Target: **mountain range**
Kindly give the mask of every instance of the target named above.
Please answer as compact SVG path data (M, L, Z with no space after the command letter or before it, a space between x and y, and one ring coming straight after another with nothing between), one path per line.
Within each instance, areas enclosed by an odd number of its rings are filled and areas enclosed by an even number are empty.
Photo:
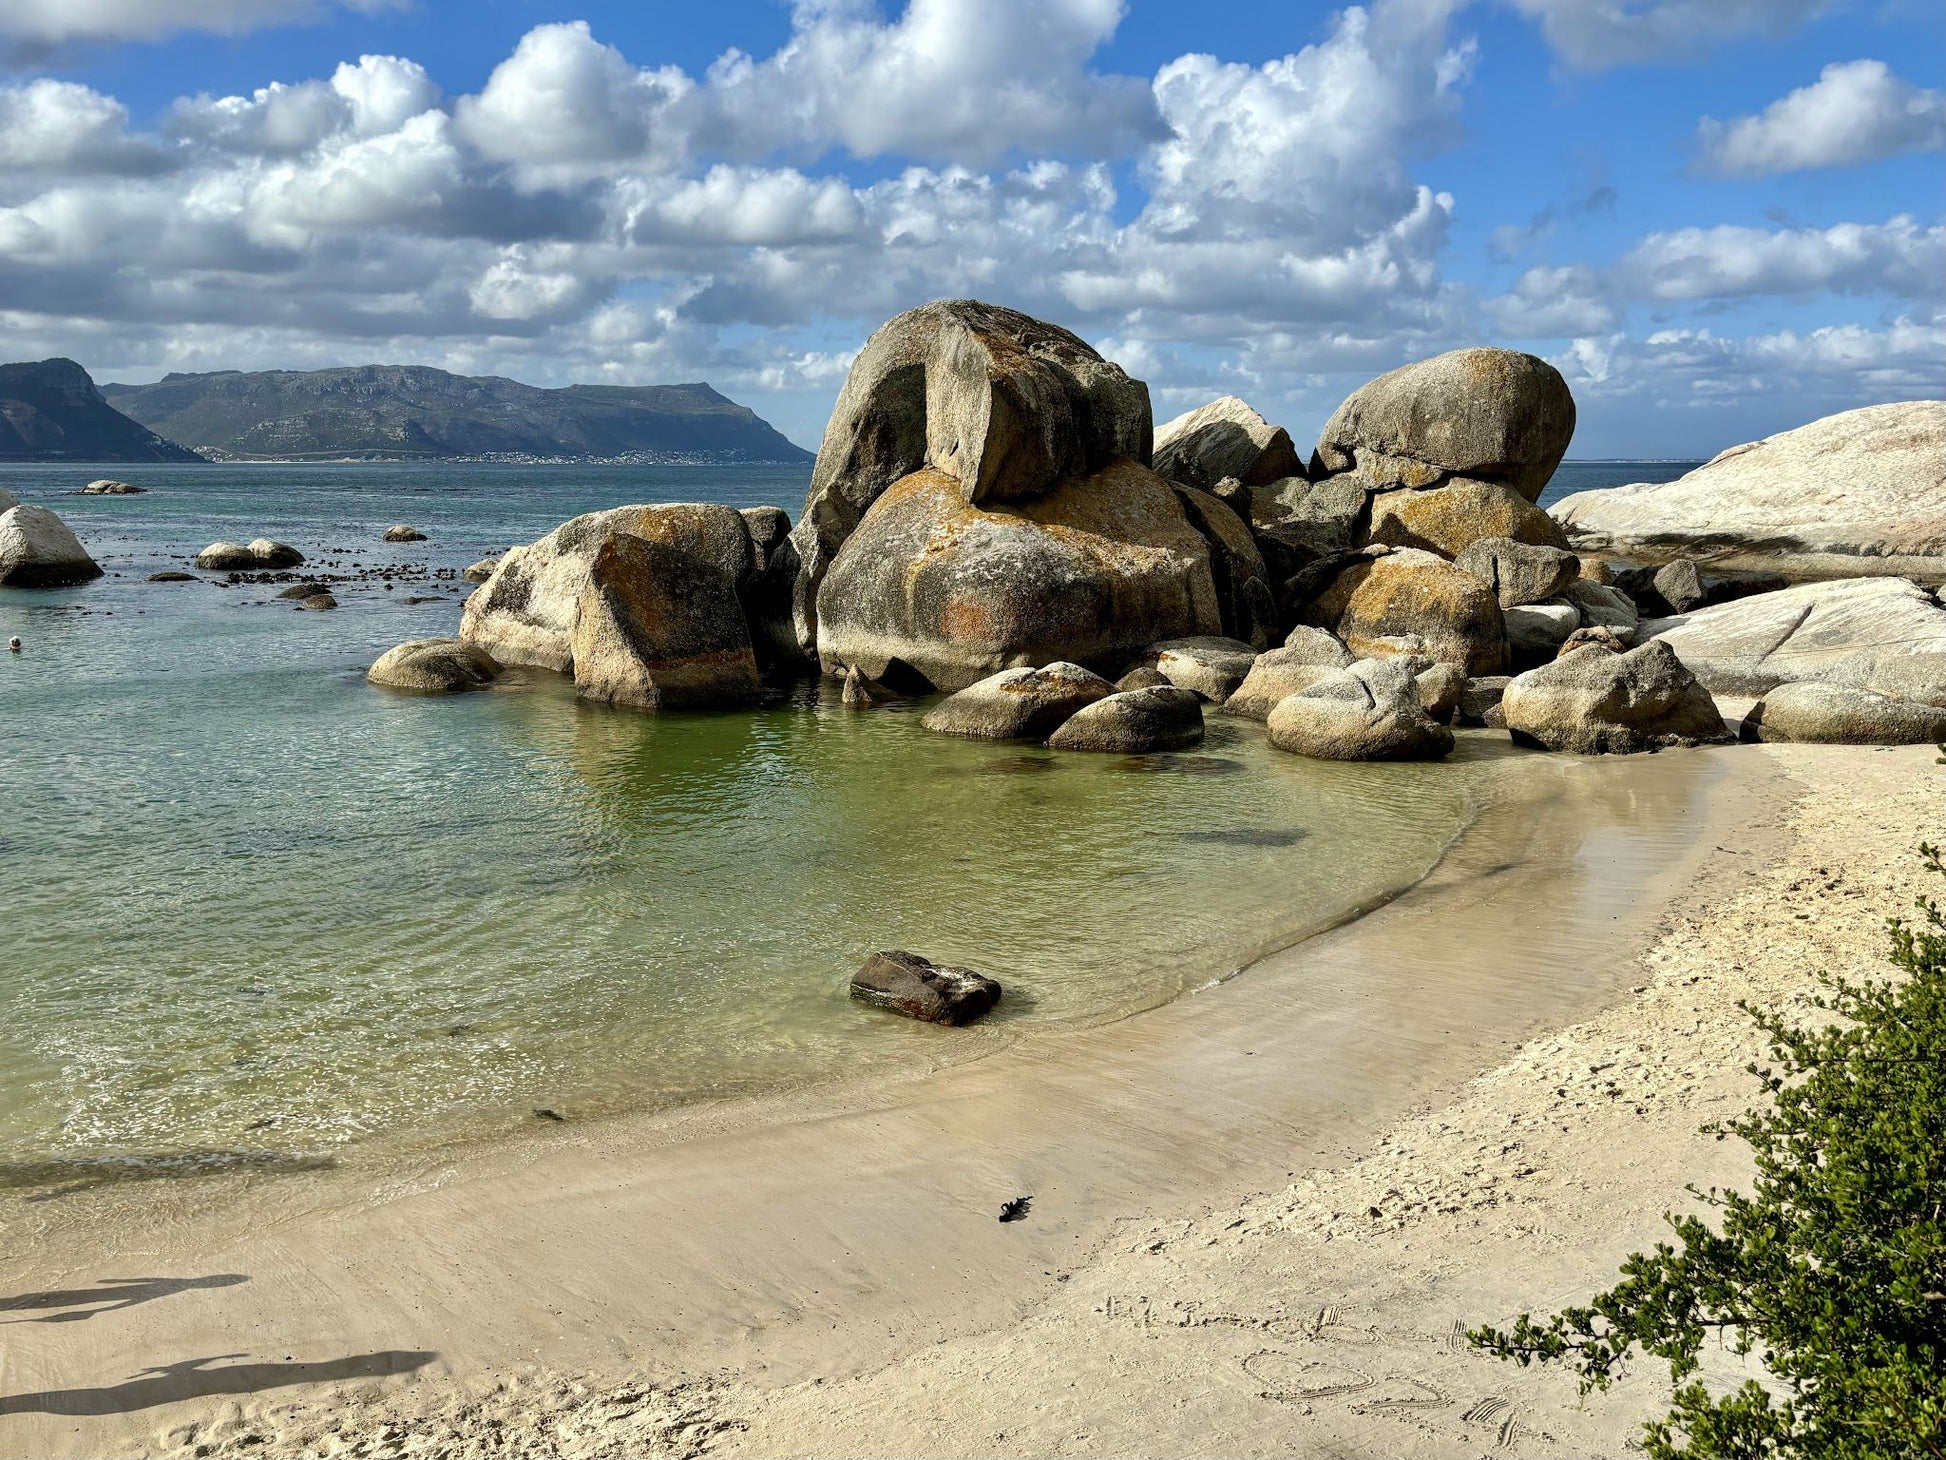
M166 439L112 407L81 365L69 359L58 358L29 363L0 364L0 461L194 462L199 456Z
M808 462L812 457L752 412L703 383L642 387L575 385L547 390L499 377L466 377L427 367L373 365L309 371L173 373L150 385L103 384L102 392L115 407L164 436L216 459L433 458L482 455L671 458L719 462Z

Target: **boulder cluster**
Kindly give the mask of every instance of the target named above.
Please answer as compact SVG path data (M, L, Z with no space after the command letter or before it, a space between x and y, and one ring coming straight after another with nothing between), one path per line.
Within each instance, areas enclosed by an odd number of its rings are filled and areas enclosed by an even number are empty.
M1946 611L1932 591L1903 577L1792 584L1785 573L1677 556L1628 561L1574 542L1539 501L1575 432L1575 401L1559 372L1535 356L1491 348L1462 349L1389 372L1356 391L1334 411L1309 454L1243 400L1226 396L1154 427L1147 387L1070 332L1010 309L957 299L899 314L866 341L837 400L795 528L781 509L662 503L588 514L475 569L456 649L570 675L585 698L646 709L748 705L776 675L814 671L842 684L847 706L943 692L923 722L935 732L1128 754L1195 744L1209 711L1263 723L1272 746L1322 758L1432 758L1453 748L1453 725L1492 725L1527 745L1587 753L1629 752L1731 739L1712 694L1771 695L1743 726L1752 738L1910 738L1946 703ZM1810 679L1846 692L1774 696L1775 687ZM477 672L443 676L469 688Z

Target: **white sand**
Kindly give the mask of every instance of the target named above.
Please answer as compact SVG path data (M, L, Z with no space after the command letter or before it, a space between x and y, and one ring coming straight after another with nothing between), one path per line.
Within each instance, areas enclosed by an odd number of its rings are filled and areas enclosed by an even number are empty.
M1919 881L1913 842L1946 834L1946 777L1930 752L1748 746L1621 765L1531 756L1537 801L1502 809L1414 894L1213 991L1112 1027L904 1085L671 1142L626 1129L564 1141L556 1153L333 1207L312 1191L218 1229L141 1235L123 1252L41 1252L19 1267L13 1292L123 1273L247 1273L250 1282L192 1291L73 1324L9 1328L0 1370L0 1454L584 1456L1109 1454L1576 1455L1619 1453L1666 1388L1652 1369L1582 1403L1570 1378L1519 1371L1467 1350L1460 1329L1592 1294L1691 1183L1737 1177L1740 1155L1696 1128L1747 1103L1757 1042L1735 1000L1799 1001L1819 968L1864 972L1882 959L1884 915L1908 905ZM1034 1194L1027 1221L996 1224L998 1199ZM358 1356L425 1354L410 1379L362 1377L406 1361ZM225 1358L128 1388L142 1368Z

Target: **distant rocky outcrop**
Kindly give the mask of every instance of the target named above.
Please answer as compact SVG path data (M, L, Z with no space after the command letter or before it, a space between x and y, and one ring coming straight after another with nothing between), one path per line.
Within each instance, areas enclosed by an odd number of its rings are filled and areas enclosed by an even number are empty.
M152 385L104 385L103 392L113 405L155 430L223 459L436 458L501 454L552 457L675 457L727 462L804 462L811 458L756 415L703 383L643 387L576 385L549 390L498 377L465 377L426 367L371 365L312 371L173 373Z
M0 461L145 462L194 462L203 459L115 408L81 365L69 359L57 358L38 362L0 365Z
M15 505L0 514L0 585L15 587L55 587L85 582L101 576L103 571L67 526L49 509L35 505Z
M1573 494L1551 509L1576 549L1659 561L1690 555L1718 565L1777 569L1795 577L1898 574L1946 580L1946 401L1922 401L1862 407L1727 450L1710 462L1669 483L1632 485Z

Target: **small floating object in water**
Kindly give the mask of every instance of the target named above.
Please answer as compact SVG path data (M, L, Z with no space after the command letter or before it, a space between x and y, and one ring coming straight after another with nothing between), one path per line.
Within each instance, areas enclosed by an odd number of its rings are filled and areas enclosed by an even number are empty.
M11 652L19 654L22 650L22 640L17 636L12 636L8 642L8 647Z
M566 1118L551 1108L534 1108L533 1113L535 1117L556 1122L563 1122Z
M1002 1223L1010 1223L1024 1220L1028 1214L1033 1200L1032 1196L1018 1196L1002 1204L999 1212L998 1221Z

